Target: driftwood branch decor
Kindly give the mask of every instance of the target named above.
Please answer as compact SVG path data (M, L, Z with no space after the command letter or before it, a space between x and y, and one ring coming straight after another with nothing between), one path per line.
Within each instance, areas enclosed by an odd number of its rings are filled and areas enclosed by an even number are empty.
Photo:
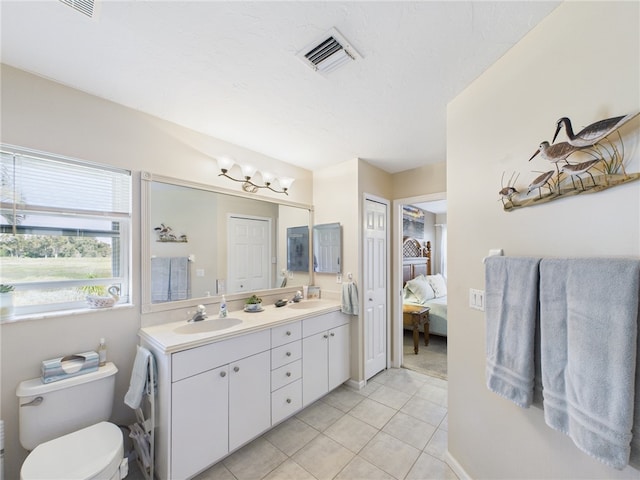
M618 129L640 113L636 112L628 115L601 120L586 127L575 134L570 119L563 117L557 121L553 141L554 143L561 129L565 130L567 141L550 144L544 140L529 160L538 157L554 165L555 170L535 172L536 176L532 179L527 188L515 187L520 174L512 173L506 185L504 184L505 176L503 172L499 194L506 212L580 194L597 192L639 179L640 173L628 173L625 169L625 155L623 141Z

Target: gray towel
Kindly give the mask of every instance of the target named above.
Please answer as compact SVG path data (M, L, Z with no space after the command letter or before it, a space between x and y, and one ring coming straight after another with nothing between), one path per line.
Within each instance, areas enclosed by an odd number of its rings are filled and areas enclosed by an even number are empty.
M169 295L170 267L170 258L166 257L153 257L151 260L151 300L153 303L158 302L165 302L170 300Z
M545 419L548 425L569 435L578 448L604 463L619 469L625 468L629 460L634 416L634 386L636 370L638 316L640 284L640 260L591 258L587 259L544 259L540 266L540 300L541 360Z
M486 372L487 388L525 408L531 406L534 390L535 360L534 349L538 307L539 258L491 256L485 260L485 306L486 328Z
M184 300L189 298L189 278L188 257L172 257L170 260L170 279L169 284L170 300Z
M347 283L343 283L342 288L342 304L341 309L342 313L353 315L359 315L358 291L355 282L351 282Z

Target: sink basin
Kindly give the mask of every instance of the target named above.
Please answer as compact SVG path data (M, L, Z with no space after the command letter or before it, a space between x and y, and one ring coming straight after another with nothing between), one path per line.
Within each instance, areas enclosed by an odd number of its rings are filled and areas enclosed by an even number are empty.
M329 306L332 302L328 302L319 300L303 300L297 303L289 303L287 307L289 308L306 310L305 309L323 308L321 307Z
M214 319L185 324L175 328L174 332L180 334L190 334L210 332L226 329L241 324L242 320L235 318L223 318L219 319Z

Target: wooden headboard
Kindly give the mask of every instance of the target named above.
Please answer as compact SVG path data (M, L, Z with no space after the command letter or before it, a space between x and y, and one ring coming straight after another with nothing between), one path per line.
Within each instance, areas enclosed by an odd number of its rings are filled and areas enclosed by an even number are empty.
M417 239L410 237L404 237L402 250L403 254L403 286L409 280L421 275L431 275L431 245L429 240L424 247Z

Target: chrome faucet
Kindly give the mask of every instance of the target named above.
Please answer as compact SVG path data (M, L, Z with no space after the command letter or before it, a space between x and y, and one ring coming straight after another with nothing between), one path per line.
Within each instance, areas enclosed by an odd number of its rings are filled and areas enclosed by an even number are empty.
M198 305L197 307L197 311L193 316L192 318L188 320L188 323L201 321L207 319L207 316L204 305Z
M292 301L297 303L298 302L303 299L303 296L301 291L297 291L294 296L292 300Z

